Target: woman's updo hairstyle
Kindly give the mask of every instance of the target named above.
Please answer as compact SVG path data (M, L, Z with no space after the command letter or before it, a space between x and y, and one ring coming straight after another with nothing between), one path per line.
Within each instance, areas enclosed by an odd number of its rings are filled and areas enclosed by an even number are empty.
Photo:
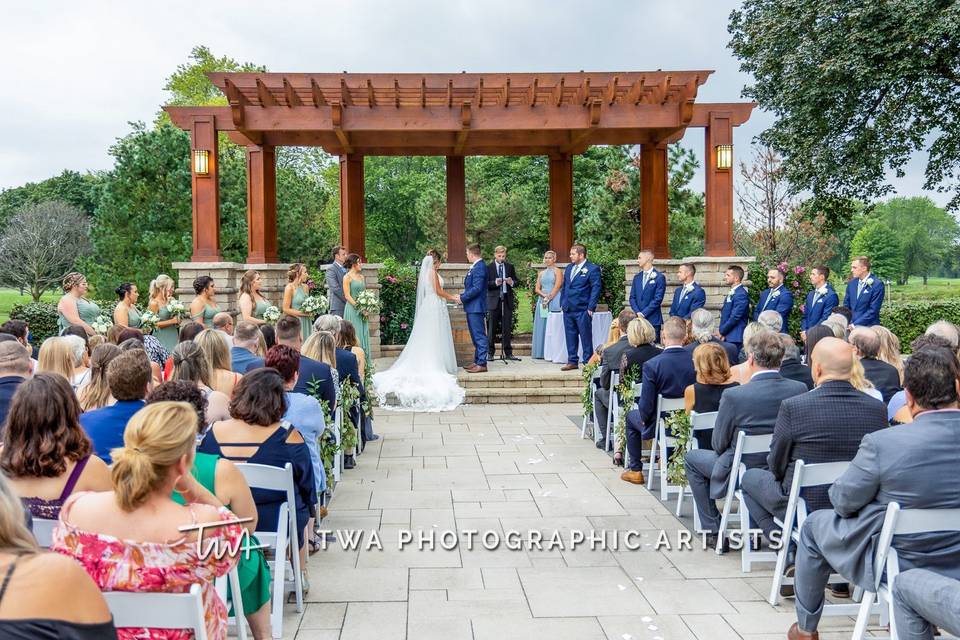
M299 262L291 265L290 266L287 273L288 281L292 283L299 277L301 272L304 267L304 264Z
M171 277L165 274L160 274L155 279L150 282L149 289L149 296L151 299L156 297L162 291L172 289L175 283Z
M124 282L115 289L115 292L118 297L118 299L122 301L131 291L133 287L133 283L128 282Z
M352 269L360 260L360 256L354 253L350 253L347 257L344 262L344 269L348 270Z
M203 275L196 278L193 283L193 288L196 294L199 295L213 282L213 278L208 275Z
M432 257L435 265L442 263L442 256L438 251L434 249L430 249L426 254Z
M84 275L78 272L71 272L64 276L62 283L62 288L64 292L69 292L80 284L85 279Z
M146 406L137 412L129 421L124 432L124 446L111 451L113 461L111 476L118 505L125 511L132 512L144 503L150 494L162 486L166 479L168 470L186 455L191 461L195 450L197 430L197 413L194 407L185 402L158 402Z

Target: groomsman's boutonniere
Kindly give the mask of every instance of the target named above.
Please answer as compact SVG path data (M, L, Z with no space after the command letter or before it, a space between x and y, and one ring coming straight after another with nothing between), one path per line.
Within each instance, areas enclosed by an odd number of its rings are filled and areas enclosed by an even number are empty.
M874 279L872 278L868 278L866 281L866 286L872 286Z
M726 302L731 302L733 296L731 292L726 298Z
M770 297L773 298L779 297L780 295L780 290L775 290L771 295Z
M588 269L585 267L584 266L581 270L581 274L585 275L588 273Z

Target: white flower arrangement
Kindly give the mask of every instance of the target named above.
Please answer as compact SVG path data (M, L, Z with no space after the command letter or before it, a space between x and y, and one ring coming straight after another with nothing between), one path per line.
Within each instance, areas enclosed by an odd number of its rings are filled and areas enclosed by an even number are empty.
M263 320L269 324L274 325L278 321L281 316L280 310L276 305L271 305L264 310L263 315Z
M170 299L165 307L171 317L182 318L187 313L186 306L182 302L175 298Z
M380 306L379 300L374 292L370 290L362 290L356 297L356 309L363 315L368 317L379 312Z
M97 334L105 336L113 325L112 320L105 314L100 314L91 324L91 326Z
M329 303L327 297L321 294L317 293L309 296L301 303L300 311L314 317L326 312L329 307Z
M874 282L874 279L872 278L868 278L866 281L866 285L871 287Z
M158 322L161 320L158 314L153 313L152 311L147 310L140 316L141 322L140 329L145 333L151 333L156 330Z
M581 274L585 275L588 273L588 269L585 267L584 266L581 270Z

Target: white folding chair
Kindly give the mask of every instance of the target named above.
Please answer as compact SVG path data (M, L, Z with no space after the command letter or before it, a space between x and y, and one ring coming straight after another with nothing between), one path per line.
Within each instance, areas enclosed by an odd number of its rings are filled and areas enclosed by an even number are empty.
M607 425L604 451L609 451L615 440L614 436L615 422L618 413L615 407L618 407L619 403L618 393L616 389L619 384L619 372L613 371L610 376L610 386L609 390L606 425Z
M237 566L234 566L227 574L216 579L215 586L219 597L229 609L231 602L233 606L233 616L228 616L228 626L236 628L238 637L242 640L246 640L247 636L246 624L241 595ZM229 584L229 604L228 602L227 585ZM238 553L246 553L242 547Z
M669 484L667 471L668 465L667 453L669 447L675 445L675 438L666 436L664 412L681 411L685 409L685 398L665 398L662 394L658 394L656 412L656 429L650 452L650 473L647 479L647 489L651 491L654 474L660 474L660 488L661 500L667 500L670 492L682 491L682 486ZM655 454L658 461L655 466L654 462Z
M640 397L642 385L639 381L632 384L632 406L620 406L619 399L613 410L613 425L619 424L621 412L628 412L637 406L636 404ZM623 458L624 468L629 468L630 461L629 454L629 448L627 444L626 428L624 432L623 453Z
M745 531L749 534L749 516L747 508L738 487L746 468L742 461L744 455L769 452L772 434L749 435L742 431L738 432L737 441L728 481L728 486L723 507L720 525L717 537L716 554L722 554L724 536L731 518L737 518L741 523L741 534ZM742 571L750 572L750 564L754 561L760 561L763 556L760 552L754 552L750 551L749 535L741 539L743 545L742 562ZM731 514L732 502L735 497L739 502L739 513ZM775 561L775 554L767 552L770 561Z
M585 438L587 425L592 422L594 426L594 432L596 429L596 400L595 396L597 387L595 381L599 379L600 375L600 369L598 366L594 371L590 380L588 380L586 384L590 385L592 412L589 413L585 412L582 419L581 432L581 439Z
M42 548L49 549L52 544L53 531L58 524L58 520L39 518L33 518L32 523L32 532L38 544Z
M273 638L282 638L283 605L286 593L295 592L297 613L303 611L303 589L299 550L300 544L296 518L296 507L292 465L288 462L283 468L257 464L243 463L235 465L243 474L250 488L286 492L286 500L280 507L276 531L257 531L255 535L261 543L274 551L274 560L268 560L273 580L273 595L271 611L271 625Z
M697 431L713 430L717 415L717 411L711 412L699 413L693 410L690 415L691 425L691 435L687 445L687 451L699 449L699 445L696 436ZM686 495L693 495L688 485L678 492L677 503L675 515L679 518L681 515L682 504ZM699 513L694 504L693 513L695 531L700 531L701 527Z
M866 591L861 602L852 640L862 640L871 614L879 613L881 626L889 622L892 639L897 640L896 622L893 613L892 589L896 578L900 571L898 554L893 542L894 536L939 532L960 532L960 509L901 509L898 503L892 502L888 505L883 526L876 544L873 564L874 582L872 591Z
M810 464L806 464L802 459L795 462L794 474L784 519L775 518L775 522L781 526L780 548L777 555L777 562L768 602L775 606L779 603L780 587L784 584L793 584L793 579L784 577L787 559L791 542L799 542L799 533L808 513L805 500L800 494L803 489L811 487L830 485L849 467L850 461ZM851 607L856 610L859 605L835 605L825 604L824 615L852 615ZM847 582L838 576L832 576L830 582ZM847 608L837 611L837 606Z
M102 594L113 617L113 622L116 627L140 627L166 629L183 629L192 630L196 640L207 640L201 586L197 584L192 584L188 593L162 593L109 591Z
M342 407L338 406L335 411L333 429L332 429L337 447L333 462L333 476L335 484L340 481L343 461L342 440L342 434L343 416Z

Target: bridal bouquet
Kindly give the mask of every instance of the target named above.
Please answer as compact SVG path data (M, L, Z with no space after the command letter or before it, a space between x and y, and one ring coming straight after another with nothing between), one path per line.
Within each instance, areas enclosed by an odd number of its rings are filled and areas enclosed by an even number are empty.
M157 328L157 324L160 320L160 316L148 310L147 310L140 316L141 320L140 329L145 333L151 333Z
M97 334L105 336L113 325L113 323L109 316L102 314L91 323L91 326Z
M172 317L181 318L186 314L186 308L184 304L177 299L175 298L169 300L165 308Z
M380 308L379 300L374 292L370 290L363 290L355 297L357 311L366 317L377 314Z
M328 299L323 295L318 293L308 296L302 303L300 309L303 312L313 317L315 317L325 312L329 306Z
M274 325L279 319L281 315L279 308L274 305L272 305L263 311L263 320L269 324Z

